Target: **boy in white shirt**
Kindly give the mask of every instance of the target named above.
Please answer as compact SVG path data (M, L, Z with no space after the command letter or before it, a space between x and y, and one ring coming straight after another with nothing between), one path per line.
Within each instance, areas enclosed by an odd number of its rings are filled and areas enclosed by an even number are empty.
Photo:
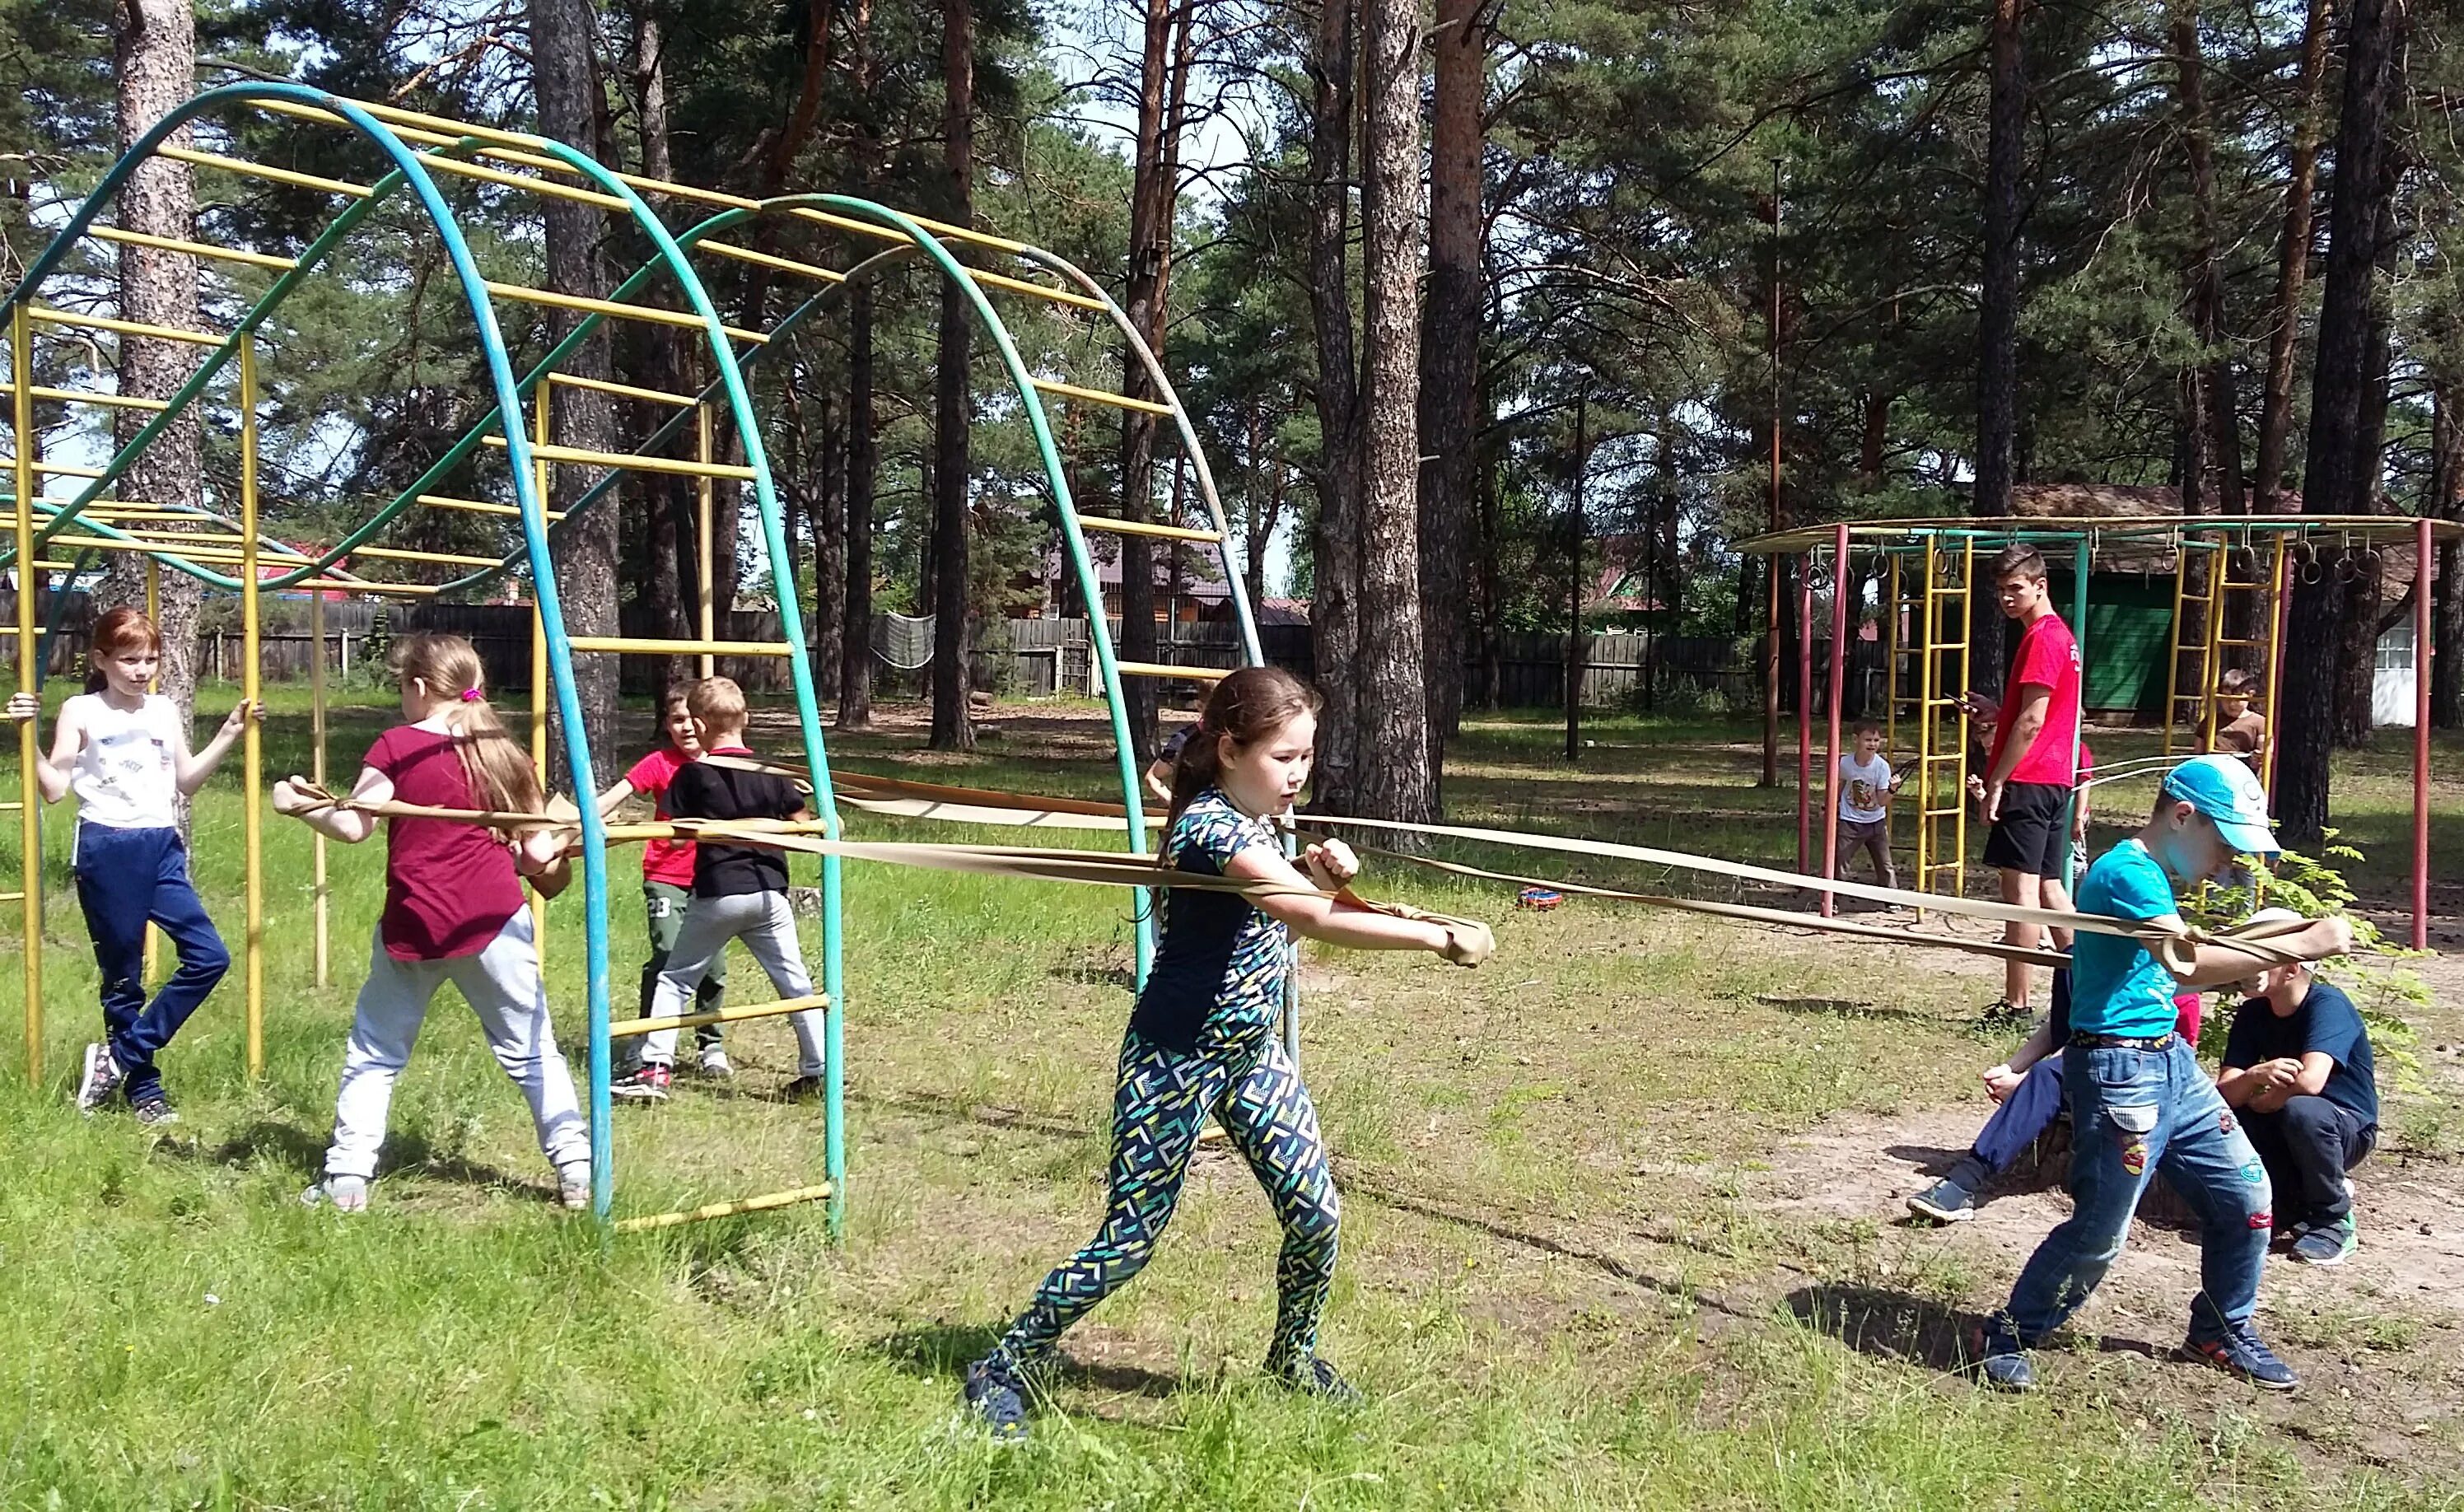
M1882 731L1873 721L1860 721L1854 727L1855 750L1838 757L1837 838L1834 860L1834 876L1846 877L1848 857L1860 847L1872 860L1876 880L1885 887L1898 887L1890 850L1888 806L1900 784L1882 752Z

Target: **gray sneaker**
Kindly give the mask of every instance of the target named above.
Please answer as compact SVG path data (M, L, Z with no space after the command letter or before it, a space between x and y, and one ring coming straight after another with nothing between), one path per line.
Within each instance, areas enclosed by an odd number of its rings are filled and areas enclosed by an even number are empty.
M1906 1199L1906 1206L1912 1213L1943 1224L1968 1221L1975 1217L1975 1199L1972 1191L1947 1177L1928 1189Z
M166 1096L159 1088L132 1099L132 1111L138 1125L147 1128L155 1128L179 1123L180 1116Z
M2353 1217L2348 1214L2328 1224L2304 1224L2301 1233L2293 1245L2288 1258L2295 1262L2320 1266L2341 1265L2357 1248L2357 1226Z
M125 1077L106 1043L95 1042L85 1046L80 1079L76 1104L80 1112L91 1115L121 1091Z

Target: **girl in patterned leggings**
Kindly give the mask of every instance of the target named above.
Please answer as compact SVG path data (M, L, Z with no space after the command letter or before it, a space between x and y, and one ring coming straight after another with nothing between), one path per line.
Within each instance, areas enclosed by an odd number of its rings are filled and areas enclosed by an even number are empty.
M1287 813L1309 777L1318 698L1305 683L1281 669L1252 667L1220 681L1176 765L1161 864L1177 869L1326 889L1251 899L1231 892L1168 891L1161 945L1129 1024L1119 1063L1106 1215L1092 1241L1052 1272L994 1349L966 1372L966 1403L999 1435L1023 1435L1025 1379L1069 1326L1142 1269L1172 1216L1200 1128L1212 1113L1265 1187L1285 1234L1278 1267L1279 1313L1266 1369L1299 1391L1346 1399L1354 1393L1315 1352L1316 1330L1336 1259L1339 1208L1313 1107L1275 1031L1293 931L1354 949L1427 950L1462 966L1477 965L1495 946L1485 927L1391 917L1330 896L1358 873L1351 848L1333 840L1308 848L1306 877L1285 858L1270 819Z

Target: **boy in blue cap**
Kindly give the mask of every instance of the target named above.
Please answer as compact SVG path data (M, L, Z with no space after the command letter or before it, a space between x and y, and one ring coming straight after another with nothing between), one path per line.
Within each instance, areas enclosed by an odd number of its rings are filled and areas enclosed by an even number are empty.
M2073 1019L2062 1069L2076 1131L2070 1176L2075 1213L2048 1236L2023 1268L2008 1304L1982 1328L1976 1341L1985 1381L2006 1391L2028 1391L2036 1383L2026 1349L2054 1332L2091 1294L2122 1249L2131 1218L2150 1178L2161 1168L2196 1213L2201 1226L2202 1289L2194 1298L2184 1351L2267 1390L2293 1391L2299 1379L2258 1338L2250 1322L2273 1224L2271 1184L2256 1150L2188 1044L2174 1033L2176 979L2153 951L2134 937L2081 930L2073 944ZM2188 886L2222 873L2237 856L2276 854L2262 792L2247 766L2233 757L2210 756L2189 759L2167 774L2148 822L2092 866L2078 893L2078 911L2103 914L2168 932L2187 933L2167 877ZM2180 984L2198 989L2242 980L2252 975L2253 956L2230 946L2201 944ZM2344 919L2329 916L2267 943L2307 961L2343 953L2353 938Z

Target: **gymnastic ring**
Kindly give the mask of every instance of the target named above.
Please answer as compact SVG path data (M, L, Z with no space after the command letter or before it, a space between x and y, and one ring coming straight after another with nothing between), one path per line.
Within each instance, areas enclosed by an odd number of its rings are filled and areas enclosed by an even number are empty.
M2246 580L2255 575L2256 567L2256 558L2254 549L2246 545L2233 549L2229 557L2228 571Z
M2298 567L2310 565L2316 561L2317 554L2315 546L2307 538L2297 540L2286 548L2286 559Z
M1827 570L1818 568L1809 568L1804 576L1803 584L1807 592L1816 594L1828 592L1831 586L1832 575Z
M2385 556L2379 548L2372 546L2365 551L2362 558L2362 574L2374 581L2382 580L2385 569Z
M2313 555L2299 565L2298 576L2299 582L2304 585L2314 585L2324 580L2324 565Z
M2362 576L2361 559L2347 548L2339 553L2336 569L2336 579L2339 583L2349 586L2359 581Z

